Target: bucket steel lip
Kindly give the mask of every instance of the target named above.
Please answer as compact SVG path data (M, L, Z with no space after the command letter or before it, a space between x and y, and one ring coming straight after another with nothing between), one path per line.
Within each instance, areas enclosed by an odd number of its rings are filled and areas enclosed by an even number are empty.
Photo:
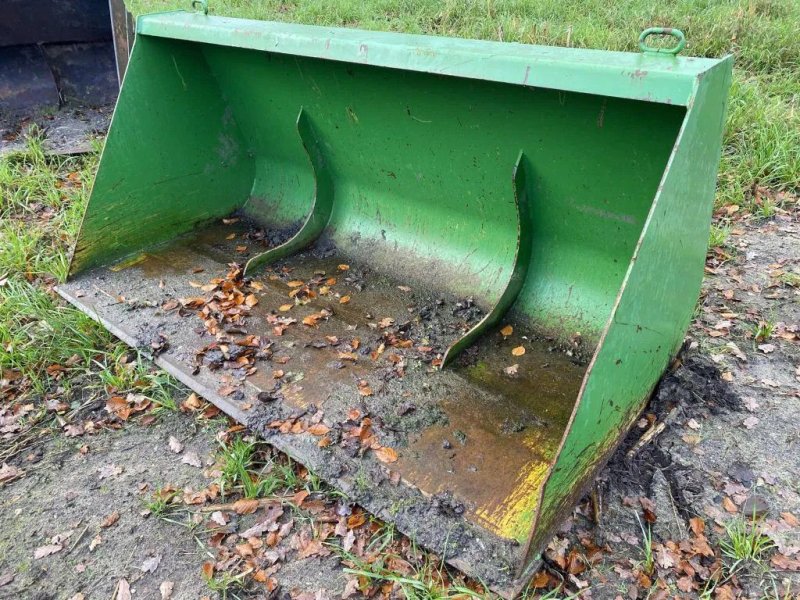
M695 79L719 63L721 59L711 59L585 49L555 47L343 28L210 16L191 12L178 11L139 16L136 31L141 35L159 37L337 61L532 87L555 89L684 106L690 103L695 91Z

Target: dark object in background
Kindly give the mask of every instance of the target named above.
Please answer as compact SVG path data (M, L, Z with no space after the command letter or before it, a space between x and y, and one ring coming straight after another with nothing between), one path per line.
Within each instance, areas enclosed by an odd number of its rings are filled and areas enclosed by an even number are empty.
M0 5L0 113L26 112L32 109L51 108L56 109L65 104L76 104L94 107L108 105L115 101L127 61L132 22L121 0L4 0Z

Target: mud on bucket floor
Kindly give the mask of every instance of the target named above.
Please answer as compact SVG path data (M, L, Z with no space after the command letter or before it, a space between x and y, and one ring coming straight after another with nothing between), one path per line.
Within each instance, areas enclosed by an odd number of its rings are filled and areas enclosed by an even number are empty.
M59 292L128 343L151 352L163 368L380 517L390 520L417 542L442 554L450 563L497 589L513 588L523 542L527 537L543 482L571 413L586 366L577 358L536 337L521 323L510 323L514 330L492 331L444 370L437 368L438 356L483 316L473 301L415 288L370 270L340 254L333 243L325 240L244 280L236 264L282 240L281 232L268 234L237 218L229 218L165 246L111 267L84 272L59 288ZM524 345L524 355L511 350Z

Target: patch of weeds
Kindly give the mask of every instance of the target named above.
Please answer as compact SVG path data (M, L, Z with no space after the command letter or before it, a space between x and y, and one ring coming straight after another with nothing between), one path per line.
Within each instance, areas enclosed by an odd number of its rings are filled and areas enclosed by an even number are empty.
M791 287L796 288L800 288L800 274L793 272L782 272L778 277L778 281L782 284Z
M222 571L215 575L210 576L203 575L206 584L211 591L218 593L222 600L226 600L230 598L237 600L241 597L237 593L245 590L245 578L248 573L242 573L234 575L226 571Z
M259 487L251 472L254 465L254 456L257 442L253 440L248 440L242 437L236 437L229 443L223 444L219 460L221 467L221 472L218 480L221 494L224 497L238 487L247 499L258 497Z
M736 518L725 524L725 536L720 542L720 548L723 555L735 562L729 567L729 571L734 572L742 563L749 563L763 566L763 560L766 553L774 547L774 543L762 531L758 524L742 518Z
M753 337L756 342L760 342L765 341L771 337L774 332L776 326L775 322L768 320L761 320L753 326Z
M13 153L0 160L0 272L16 273L29 280L51 274L61 281L66 275L68 250L76 234L87 199L89 184L98 158L95 153L77 156L49 156L44 153L41 134L35 129L27 139L27 146L24 152Z
M652 574L655 566L653 549L652 532L649 525L645 526L639 518L638 514L636 514L637 521L642 533L642 553L641 568L644 573L648 574Z
M355 487L358 492L363 493L367 491L371 488L371 484L368 476L365 469L361 463L359 463L359 468L354 478L354 483Z
M752 213L755 218L761 220L767 220L775 216L777 209L775 202L768 198L761 198L758 202L754 202L753 210Z
M446 570L443 562L434 563L428 555L416 566L391 553L386 552L380 553L375 561L368 562L352 554L339 549L337 551L345 561L354 566L343 569L345 573L356 575L376 584L392 583L400 592L399 596L408 600L447 600L457 598L461 600L471 599L483 600L486 596L458 583L447 581Z
M712 225L709 234L709 248L726 247L730 236L730 227L726 226Z
M144 357L138 353L132 358L131 349L122 344L116 344L110 352L94 361L99 368L98 376L105 389L118 394L133 393L144 395L156 405L154 413L178 411L178 406L175 398L183 393L184 389L179 382L166 372L156 368Z
M112 341L112 336L102 327L80 311L60 305L51 295L28 282L17 278L9 278L0 288L0 345L4 350L0 355L0 368L18 371L29 380L35 391L43 392L50 377L58 375L64 370L87 368L93 358L103 354Z
M371 517L370 518L371 521L378 524L378 529L372 535L367 545L366 552L367 555L384 552L394 542L397 531L392 523L385 523Z
M176 493L160 488L153 492L149 500L143 502L145 509L157 518L164 519L173 509L172 500Z
M304 488L310 492L322 491L323 484L319 477L311 473L303 477L298 473L295 463L291 459L275 460L261 449L266 445L258 440L242 437L237 437L223 445L218 461L221 467L221 472L218 481L223 497L235 491L239 492L246 498L255 498L272 496L281 490L298 490Z

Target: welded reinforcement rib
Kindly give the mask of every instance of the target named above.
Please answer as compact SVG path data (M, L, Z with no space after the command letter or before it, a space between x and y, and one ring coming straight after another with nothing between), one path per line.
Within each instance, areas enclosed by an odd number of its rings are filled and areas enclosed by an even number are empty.
M245 275L249 275L255 270L293 254L307 247L319 238L329 222L333 206L333 187L328 168L322 153L322 149L305 110L301 107L296 124L298 133L309 159L314 177L314 194L310 211L304 223L300 229L291 239L280 245L250 259L245 266Z
M497 325L513 304L522 288L526 279L531 253L531 240L529 210L529 201L526 187L525 158L524 152L520 151L512 175L512 183L517 216L517 226L516 247L512 271L505 289L500 298L490 311L471 329L463 336L450 345L444 355L440 368L444 368L454 360L456 356L470 346L487 331Z

